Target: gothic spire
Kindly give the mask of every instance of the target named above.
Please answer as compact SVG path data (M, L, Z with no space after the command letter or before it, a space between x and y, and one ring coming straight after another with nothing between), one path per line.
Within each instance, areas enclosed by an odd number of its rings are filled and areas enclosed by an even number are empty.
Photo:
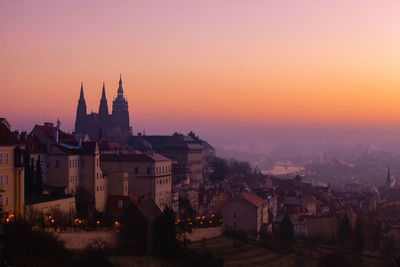
M80 95L80 99L84 99L83 86L83 82L81 82L81 88Z
M106 99L105 88L105 84L103 81L102 95L101 99Z
M101 119L107 116L108 114L108 106L106 97L105 88L105 84L103 81L102 94L99 107L99 111L100 119Z
M119 95L117 96L123 96L122 80L122 75L120 74L119 86L117 94Z

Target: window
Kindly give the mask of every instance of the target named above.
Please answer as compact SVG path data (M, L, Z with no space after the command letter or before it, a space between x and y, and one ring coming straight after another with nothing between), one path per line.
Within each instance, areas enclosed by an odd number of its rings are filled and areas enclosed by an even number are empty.
M138 174L138 167L135 167L135 174Z
M0 196L0 207L3 203L2 204L3 201L2 196Z
M3 155L1 151L0 154L0 164L2 164Z
M162 170L163 174L165 171L164 167L165 168L163 165Z
M81 167L84 167L85 165L85 163L84 159L81 159Z
M7 173L6 175L6 184L10 183L9 182L9 177Z
M150 174L150 167L147 167L147 174Z
M0 175L0 185L3 184L3 177L4 176Z
M6 196L6 205L8 205L8 196Z
M97 185L97 193L99 191L99 187Z
M55 160L55 168L59 168L60 166L60 161L59 160ZM70 162L71 164L71 161Z
M7 151L5 154L5 163L8 164L9 157L9 153Z
M122 208L123 206L123 200L118 200L117 206L118 208Z

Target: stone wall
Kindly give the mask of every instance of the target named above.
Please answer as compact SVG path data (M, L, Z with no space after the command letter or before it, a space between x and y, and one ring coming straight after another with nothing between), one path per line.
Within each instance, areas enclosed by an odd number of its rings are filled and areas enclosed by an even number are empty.
M95 243L107 246L109 248L118 248L120 244L119 236L119 232L107 231L109 232L72 232L54 233L54 235L59 241L63 242L65 247L72 250L82 250L90 245Z
M203 239L209 239L217 237L222 235L223 234L223 230L222 226L216 226L218 227L200 228L193 228L191 234L187 234L186 238L192 242L200 241Z

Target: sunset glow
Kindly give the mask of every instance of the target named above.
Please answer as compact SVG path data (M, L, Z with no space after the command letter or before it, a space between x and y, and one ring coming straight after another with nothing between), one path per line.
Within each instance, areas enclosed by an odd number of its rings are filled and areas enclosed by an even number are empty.
M109 101L115 97L119 75L122 72L125 91L129 104L134 132L153 124L166 125L166 121L189 122L194 118L201 124L233 124L237 123L262 124L279 122L301 124L388 124L400 122L400 68L399 1L286 1L118 1L118 5L108 1L1 1L0 6L0 23L1 43L0 78L2 95L0 99L1 113L18 128L29 129L31 121L40 122L60 118L65 129L73 129L80 84L84 82L88 110L98 111L102 82L106 82L106 90ZM169 127L158 129L169 132ZM23 108L14 101L23 104Z

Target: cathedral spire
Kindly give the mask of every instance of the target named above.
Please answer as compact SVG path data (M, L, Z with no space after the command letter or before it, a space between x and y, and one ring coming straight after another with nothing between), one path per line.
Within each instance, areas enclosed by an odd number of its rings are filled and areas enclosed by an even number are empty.
M123 96L122 80L122 75L120 73L119 87L117 92L117 96Z
M80 98L80 99L84 99L83 86L83 82L81 82Z
M103 81L102 95L101 99L106 99L105 88L105 84Z
M100 120L102 120L106 117L108 116L108 106L106 97L105 88L105 84L103 81L102 94L99 107L99 112Z

